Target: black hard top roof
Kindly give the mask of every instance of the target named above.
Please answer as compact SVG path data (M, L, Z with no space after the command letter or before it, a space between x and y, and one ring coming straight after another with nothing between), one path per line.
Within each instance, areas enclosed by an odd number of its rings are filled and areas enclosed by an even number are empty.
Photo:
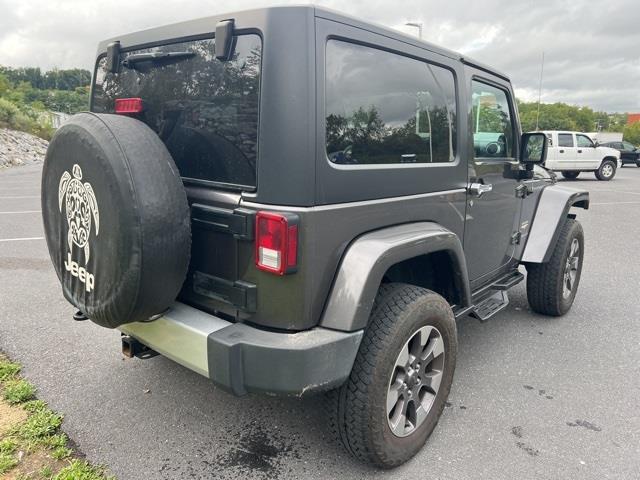
M98 46L98 54L104 53L109 43L118 40L124 48L149 44L165 39L174 39L191 36L195 36L213 32L217 22L226 19L234 18L238 28L250 28L260 24L266 24L267 20L280 14L293 11L346 24L384 36L443 55L509 80L508 76L491 67L466 57L456 52L422 40L394 29L372 22L362 20L327 8L310 5L279 6L233 12L190 20L131 33L118 36L100 42Z

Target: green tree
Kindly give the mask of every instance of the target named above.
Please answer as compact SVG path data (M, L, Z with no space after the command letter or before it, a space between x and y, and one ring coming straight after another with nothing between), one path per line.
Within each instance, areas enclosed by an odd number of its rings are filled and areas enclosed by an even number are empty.
M631 124L624 127L623 135L623 139L635 145L640 145L640 122L636 122Z
M596 130L598 126L604 131L621 131L620 117L623 114L610 114L603 112L594 112L590 107L581 107L560 103L546 104L542 103L540 107L538 126L540 130L574 130L588 132ZM538 113L538 104L534 102L526 102L518 101L518 107L523 131L530 131L535 130Z
M11 84L7 78L4 74L0 73L0 97L4 96L9 90L11 88Z
M39 67L15 68L0 66L0 74L4 75L12 84L16 85L22 82L29 82L33 88L38 89L68 90L72 91L79 87L85 87L90 85L91 78L91 74L88 70L75 68L73 69L54 69L43 73Z

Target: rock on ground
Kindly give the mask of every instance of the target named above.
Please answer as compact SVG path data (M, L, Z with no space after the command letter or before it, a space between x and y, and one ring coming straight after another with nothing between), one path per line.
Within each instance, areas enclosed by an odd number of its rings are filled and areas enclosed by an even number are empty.
M48 144L48 141L42 139L28 133L2 128L0 128L0 168L28 164L32 164L42 162L44 158Z

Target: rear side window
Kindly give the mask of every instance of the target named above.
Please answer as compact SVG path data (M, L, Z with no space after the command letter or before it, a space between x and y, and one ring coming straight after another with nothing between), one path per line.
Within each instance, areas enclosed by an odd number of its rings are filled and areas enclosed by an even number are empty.
M326 45L326 150L330 161L337 164L371 164L436 163L452 162L455 158L456 146L456 116L455 83L453 72L442 67L377 49L331 39Z
M564 134L560 133L562 134L558 134L558 146L561 147L574 147L574 142L573 135L571 134Z
M120 71L116 74L106 71L106 57L97 62L92 108L96 112L113 112L116 98L141 97L145 111L138 117L158 134L169 150L183 178L227 184L252 189L256 184L261 54L261 38L257 35L238 36L233 59L227 62L216 60L214 53L215 39L196 40L130 51L122 54ZM135 56L148 53L177 54L177 60L127 62Z
M476 158L514 158L515 143L514 138L515 126L511 114L509 96L505 90L479 81L473 80L472 85L473 128L474 152Z

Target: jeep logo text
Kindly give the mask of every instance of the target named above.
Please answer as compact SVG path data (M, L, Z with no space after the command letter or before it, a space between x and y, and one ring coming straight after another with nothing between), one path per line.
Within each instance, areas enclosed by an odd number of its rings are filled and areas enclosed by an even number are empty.
M66 261L64 262L66 270L71 273L71 275L79 279L83 283L85 284L85 288L86 292L90 292L93 290L95 283L95 278L93 274L89 272L83 267L78 265L71 257L71 253L69 253Z

